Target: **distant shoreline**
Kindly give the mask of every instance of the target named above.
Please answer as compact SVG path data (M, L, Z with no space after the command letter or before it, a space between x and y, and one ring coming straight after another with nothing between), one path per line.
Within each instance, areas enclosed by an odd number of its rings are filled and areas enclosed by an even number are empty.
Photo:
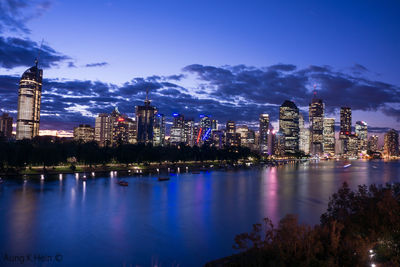
M278 166L290 163L301 162L301 160L296 160L284 160L266 163L243 162L237 163L223 163L215 161L193 162L166 163L158 164L135 164L126 166L121 164L94 166L90 167L90 166L77 165L75 170L73 170L68 166L60 166L48 167L44 170L43 167L33 167L17 172L16 171L12 172L0 173L0 177L8 179L17 179L27 177L40 179L41 175L48 176L71 174L83 174L89 177L93 176L94 177L100 174L104 174L116 171L120 173L134 176L147 175L164 175L178 173L187 173L215 170L221 170L225 171L229 170L250 168L258 166Z

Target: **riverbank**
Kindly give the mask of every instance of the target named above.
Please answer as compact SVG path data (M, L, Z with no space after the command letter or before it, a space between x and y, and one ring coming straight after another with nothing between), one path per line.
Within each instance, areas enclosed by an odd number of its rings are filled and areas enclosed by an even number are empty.
M247 168L259 166L278 166L290 163L305 162L300 160L276 160L274 161L255 162L251 161L241 161L236 163L216 161L190 162L165 163L123 164L113 164L86 166L88 165L56 166L43 168L42 166L33 166L23 169L9 169L5 172L0 173L0 177L17 179L26 177L35 178L40 178L44 176L52 176L70 174L97 176L117 172L122 175L152 175L171 174L185 172L197 173L201 171L222 170L230 170Z

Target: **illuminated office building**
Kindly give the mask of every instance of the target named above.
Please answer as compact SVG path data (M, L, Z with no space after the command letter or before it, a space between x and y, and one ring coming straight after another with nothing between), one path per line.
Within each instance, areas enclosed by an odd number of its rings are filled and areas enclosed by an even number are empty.
M322 155L323 151L323 132L324 110L324 104L322 99L318 99L315 94L314 97L309 105L309 109L310 131L310 153L313 155Z
M340 112L340 138L347 138L345 137L351 134L352 116L351 108L349 107L341 107Z
M226 129L225 133L226 137L226 145L229 146L240 146L240 133L236 133L236 125L234 121L227 121L226 125Z
M185 123L184 116L180 114L174 113L173 116L173 124L170 130L170 143L175 145L180 143L183 142L184 142L185 132Z
M335 119L333 118L324 118L323 137L323 148L324 154L331 156L335 156Z
M369 137L368 144L368 150L373 152L377 152L379 150L378 147L378 140L379 140L377 135L372 135Z
M194 145L195 141L195 135L194 130L195 126L194 121L193 119L188 119L184 121L184 138L183 142L188 145L192 147Z
M198 126L195 132L196 132L196 141L195 143L199 146L203 145L204 144L210 144L212 143L211 136L212 127L212 123L211 119L207 116L203 115L200 115L200 121Z
M358 137L354 134L349 134L347 138L348 142L347 143L347 150L346 155L350 157L354 157L358 155L359 151L359 141Z
M112 120L109 114L101 113L103 114L99 114L95 121L95 141L97 141L98 142L100 146L107 146L111 144L112 136L111 137L112 131Z
M310 133L309 129L305 127L304 122L304 118L302 114L300 112L299 114L299 150L305 154L308 155L310 152Z
M38 68L38 62L36 59L35 65L24 72L22 76L19 84L18 107L16 135L16 140L31 139L38 135L39 135L40 111L41 105L41 98L42 82L43 70Z
M165 116L162 114L157 113L155 116L154 120L153 129L153 145L156 146L163 146L165 143L165 133L166 129L165 122Z
M366 152L368 148L368 127L366 122L362 121L357 121L355 125L355 133L359 140L360 141L359 144L360 145L359 150L362 152Z
M268 142L269 122L269 115L267 114L260 114L259 119L259 139L260 153L265 154L263 155L268 154Z
M285 137L285 153L295 153L299 151L299 110L295 104L291 101L286 100L280 107L279 120L279 132L283 133Z
M82 124L77 127L74 128L73 133L73 138L75 141L79 141L84 143L94 141L95 129L89 125Z
M393 129L391 129L385 134L384 139L384 155L387 157L399 156L399 135L397 131Z

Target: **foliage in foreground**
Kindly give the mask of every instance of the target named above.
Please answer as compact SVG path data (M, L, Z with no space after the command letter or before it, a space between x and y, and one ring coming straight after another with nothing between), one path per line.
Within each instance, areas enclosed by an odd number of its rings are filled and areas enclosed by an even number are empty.
M210 265L237 266L371 266L372 262L380 266L400 266L400 184L380 186L372 185L368 187L363 185L353 192L346 183L331 197L326 213L321 216L321 223L313 227L299 223L296 215L288 215L282 219L276 228L270 219L265 218L262 224L254 224L252 232L236 235L234 248L238 249L244 252L213 263Z

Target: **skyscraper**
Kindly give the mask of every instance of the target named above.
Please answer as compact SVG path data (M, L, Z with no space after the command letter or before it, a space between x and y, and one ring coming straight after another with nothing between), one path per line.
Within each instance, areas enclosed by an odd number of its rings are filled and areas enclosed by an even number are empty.
M387 157L398 156L399 154L399 135L397 131L393 129L391 129L385 134L384 139L384 155Z
M186 119L184 122L184 140L182 141L186 142L184 143L192 147L194 144L195 139L194 132L194 120L192 119ZM213 121L215 121L214 119Z
M180 114L174 113L173 116L173 124L170 130L170 143L173 144L178 144L182 142L184 142L184 131L185 125L184 116Z
M315 94L314 97L309 105L309 109L310 131L310 153L313 155L322 155L323 151L323 131L324 109L324 104L322 99L318 99Z
M103 113L99 114L95 121L95 141L97 141L98 142L100 146L107 146L111 144L112 135L112 120L109 114Z
M268 140L269 120L269 115L267 114L260 114L259 119L259 138L260 152L263 154L268 154Z
M13 128L12 124L13 122L13 118L8 115L10 114L6 113L3 113L1 117L0 115L0 137L12 138L12 132Z
M211 119L207 116L203 115L200 115L200 121L196 131L196 144L199 146L203 144L211 144L212 142L212 140L210 140L212 128L212 123Z
M369 137L368 144L368 150L373 152L377 152L378 150L378 136L376 135L372 135Z
M148 98L148 91L146 91L146 98L144 102L144 106L136 106L135 112L136 116L137 130L137 142L140 143L146 143L153 142L153 130L154 118L157 112L156 108L150 105L151 101Z
M153 129L153 145L156 146L163 146L165 142L165 133L166 129L165 124L165 116L162 114L159 113L155 115Z
M240 133L236 133L236 125L234 121L227 121L226 126L226 145L229 146L240 146Z
M299 110L295 104L291 101L286 100L280 107L279 120L279 132L283 133L285 137L285 153L295 153L299 151Z
M323 137L323 149L324 153L334 157L335 154L335 126L334 128L335 123L335 119L333 118L324 118Z
M304 122L304 118L302 114L303 113L299 113L299 150L308 155L310 152L310 133L309 129L305 127Z
M359 140L359 151L364 152L366 152L368 148L368 126L366 122L362 121L357 121L355 125L355 133Z
M43 74L43 70L38 68L38 62L36 59L35 65L24 72L21 78L19 86L18 107L17 123L16 132L16 140L27 139L31 139L39 134L40 113L41 101L42 79Z
M340 114L340 138L342 138L351 134L352 116L351 108L349 107L341 107Z

